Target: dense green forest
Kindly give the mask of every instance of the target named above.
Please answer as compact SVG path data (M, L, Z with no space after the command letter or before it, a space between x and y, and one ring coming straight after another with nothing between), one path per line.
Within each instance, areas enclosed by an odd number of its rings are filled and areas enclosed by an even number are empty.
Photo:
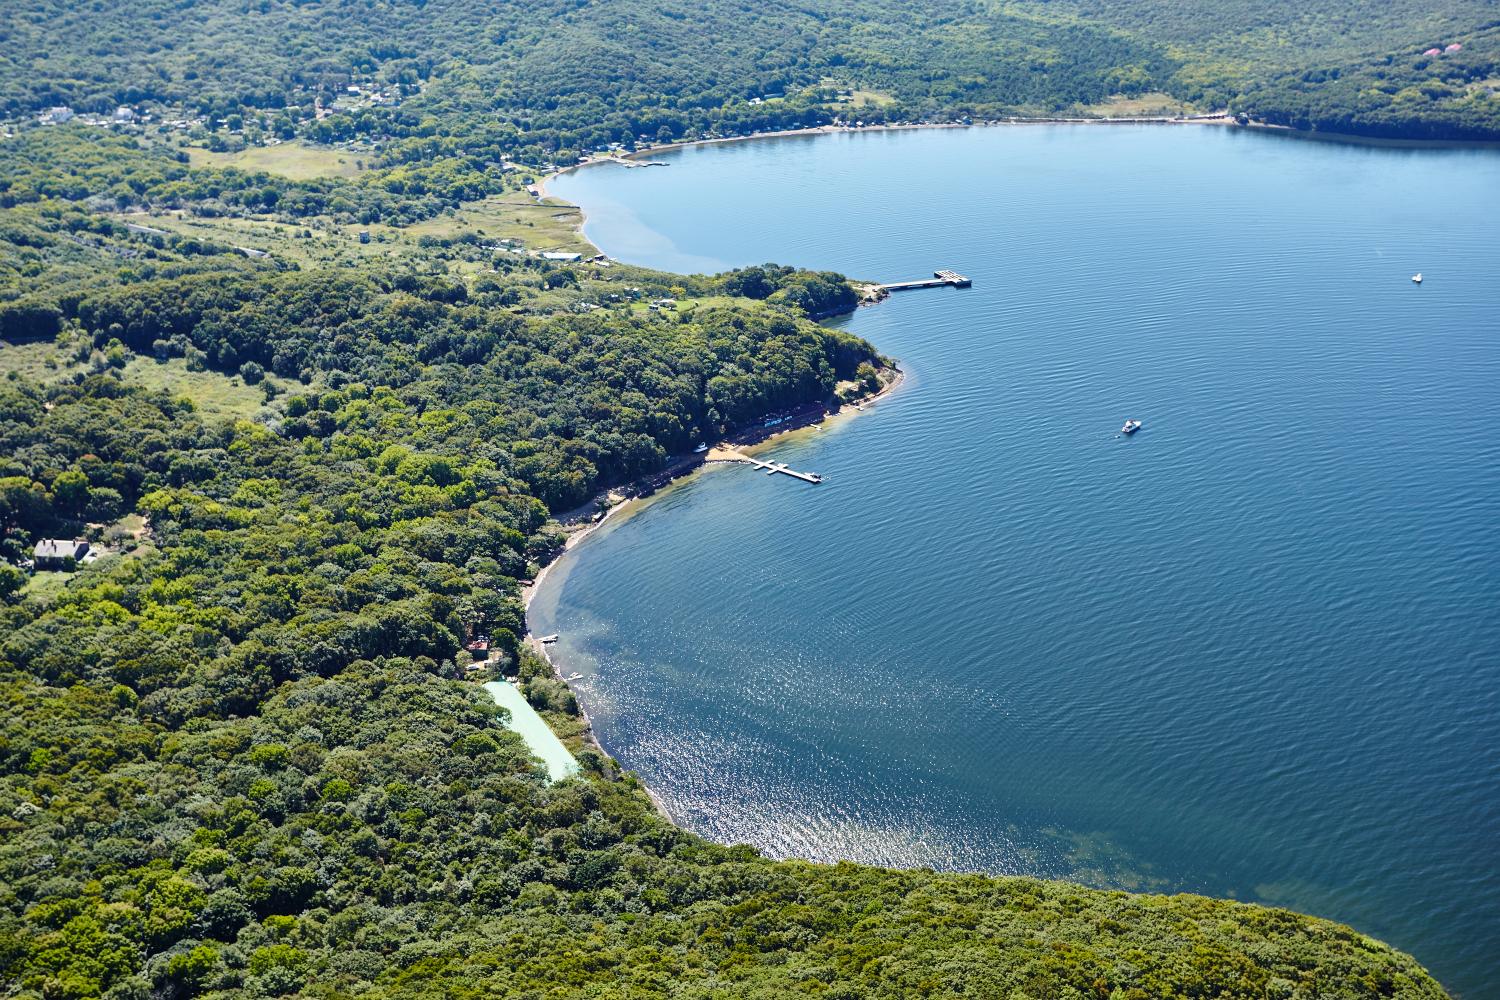
M1344 927L1290 913L1194 897L1152 897L1038 882L766 861L747 848L712 846L664 821L632 778L585 746L582 777L551 786L475 685L458 678L462 639L484 631L530 698L576 746L582 730L570 692L522 648L517 586L557 544L547 516L606 484L660 467L668 453L775 407L828 396L861 365L879 360L865 343L807 322L800 301L832 278L764 267L707 280L655 275L701 307L669 317L617 308L572 312L543 279L565 272L584 289L607 284L583 264L540 272L523 263L469 282L433 268L295 269L128 234L77 205L7 209L7 258L35 277L30 298L6 316L29 340L0 349L44 358L30 374L14 363L0 389L0 506L6 558L0 676L7 708L0 738L0 979L13 994L48 997L495 995L522 997L729 996L1442 996L1413 961ZM132 383L127 366L144 351L147 366L269 386L257 418L209 419L179 393ZM14 568L36 537L85 533L115 552L45 590ZM120 258L132 242L152 252Z
M857 113L872 120L1070 110L1161 89L1208 107L1275 108L1312 128L1341 113L1373 128L1486 129L1484 4L1351 14L1339 3L1237 5L1217 18L1163 3L924 6L897 1L789 8L740 3L235 2L68 3L18 0L0 12L0 255L0 984L5 995L42 998L240 996L773 997L1442 997L1442 989L1410 958L1333 922L1228 901L1109 892L1061 883L771 861L744 847L712 845L667 823L634 778L592 747L570 691L525 645L520 588L560 546L559 515L607 488L654 475L696 445L795 406L828 405L868 389L882 360L870 345L812 321L856 306L856 288L841 275L767 265L715 276L662 274L595 257L573 232L565 207L523 192L539 167L603 145L782 127ZM473 680L508 674L580 758L581 776L552 785ZM98 561L30 566L39 539L88 538ZM34 123L39 108L109 115L123 103L151 121ZM465 644L482 634L496 654L475 673ZM1409 56L1452 37L1465 46L1440 58ZM1287 54L1295 28L1317 60Z
M1279 74L1249 86L1235 102L1265 122L1296 128L1393 139L1450 139L1497 140L1496 113L1500 105L1500 25L1499 21L1465 39L1459 51L1433 53L1430 49L1329 64Z
M107 114L120 104L202 116L226 143L260 135L376 143L386 165L406 164L417 180L434 158L467 160L476 168L500 155L536 164L606 145L827 123L840 114L872 121L1103 111L1109 98L1163 92L1187 107L1236 110L1250 117L1320 129L1452 138L1500 137L1497 13L1487 0L1398 1L1373 8L1344 0L1172 3L1167 0L1055 0L1044 5L979 1L934 6L907 0L823 0L803 6L675 0L544 0L535 4L333 0L200 0L185 8L175 0L80 6L57 0L17 0L0 11L0 114L23 116L54 105ZM853 90L880 95L856 113L840 98ZM1453 44L1463 48L1430 60L1420 53Z

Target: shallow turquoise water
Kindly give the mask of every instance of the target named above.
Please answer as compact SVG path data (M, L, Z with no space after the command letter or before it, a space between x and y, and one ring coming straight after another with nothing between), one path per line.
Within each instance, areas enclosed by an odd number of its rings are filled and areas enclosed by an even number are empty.
M554 191L585 206L593 241L618 257L671 269L698 270L774 260L896 281L950 266L974 278L973 289L902 293L845 321L909 371L907 385L863 415L779 444L774 457L827 477L820 487L728 467L689 480L566 556L533 605L533 628L555 633L605 747L646 778L681 822L718 840L751 842L775 854L1070 877L1093 883L1233 895L1333 917L1415 953L1457 994L1487 997L1500 934L1500 153L1369 149L1210 128L1053 127L851 135L719 146L673 154L669 169L592 168L557 181ZM1132 440L1115 436L1127 416L1146 421Z

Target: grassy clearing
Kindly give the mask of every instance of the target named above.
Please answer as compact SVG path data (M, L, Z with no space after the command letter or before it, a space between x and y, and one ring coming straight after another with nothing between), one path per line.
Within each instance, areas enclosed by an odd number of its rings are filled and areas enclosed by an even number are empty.
M162 362L138 356L130 360L123 371L124 380L130 384L167 391L175 397L185 397L191 400L199 412L208 416L235 419L253 419L265 407L265 393L260 385L249 386L238 376L230 376L214 371L191 372L181 358ZM267 379L281 389L296 388L297 384L268 375Z
M578 207L552 198L539 202L522 190L495 196L466 205L454 212L415 224L398 231L415 238L426 236L449 239L469 234L479 235L489 240L513 239L531 249L550 251L575 252L592 255L599 251L581 235L582 214Z
M257 146L231 153L216 152L196 147L186 147L193 166L230 167L248 171L260 171L285 177L295 181L324 177L352 177L358 174L360 157L347 151L309 146L299 142L285 142L272 146Z
M251 419L261 415L267 404L261 385L249 386L238 376L212 371L190 371L184 359L174 358L163 362L137 355L130 358L120 373L125 383L153 390L164 390L176 397L185 397L191 400L200 413L214 418ZM66 356L51 342L12 344L0 342L0 374L14 372L30 380L47 383L65 380L89 370L89 365ZM300 383L268 374L265 378L284 394L301 388Z
M146 528L145 517L137 513L129 513L120 518L112 527L138 540L144 535Z
M1192 113L1195 109L1188 104L1161 92L1151 92L1132 97L1114 95L1103 102L1087 106L1083 110L1089 113L1106 116L1165 116Z
M271 220L250 218L204 218L166 211L118 216L121 221L147 225L177 234L237 247L245 247L263 251L278 259L294 261L300 264L358 262L371 256L388 254L391 248L359 244L355 233L282 223Z
M853 90L844 98L840 102L840 106L852 109L885 107L896 103L896 98L888 93L869 90Z
M836 92L836 98L827 105L835 109L846 110L885 107L897 103L895 96L887 92L853 87L846 81L841 81L831 77L823 77L817 87L823 90L832 90Z
M730 296L706 296L701 298L687 299L678 299L674 305L653 309L648 301L632 302L629 307L630 311L638 316L648 316L654 313L660 315L674 316L691 315L699 309L708 309L731 306L751 311L756 311L764 308L763 303L752 299Z
M416 244L416 237L406 238L407 230L377 225L333 225L311 220L305 225L294 225L267 219L245 218L205 218L170 212L136 213L120 219L166 230L173 233L237 247L246 247L266 252L274 259L306 265L359 266L376 260L418 256L422 253ZM360 231L369 231L374 237L370 243L360 243Z
M75 366L68 360L63 358L53 343L48 341L11 344L0 340L0 374L15 373L31 381L40 382L51 382L70 374L70 370L80 370L81 366Z
M262 251L277 259L305 265L355 266L383 259L431 257L417 242L424 237L447 240L473 234L490 243L509 239L532 250L571 252L592 256L599 251L581 235L582 213L577 207L553 198L540 203L522 190L473 202L438 217L405 227L354 224L340 225L314 220L298 225L257 218L204 218L168 211L119 215L117 219L224 245ZM371 234L369 243L359 242L362 231ZM472 267L454 265L457 271L473 271Z
M61 571L39 571L34 573L21 589L20 593L23 597L35 599L48 604L62 593L68 582L76 573Z

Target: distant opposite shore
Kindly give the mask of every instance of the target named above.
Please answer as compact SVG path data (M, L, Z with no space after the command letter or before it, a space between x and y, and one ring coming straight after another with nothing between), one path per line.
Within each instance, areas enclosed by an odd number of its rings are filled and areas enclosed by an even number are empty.
M936 122L849 124L845 123L724 136L642 146L632 150L592 156L548 173L535 186L540 197L547 197L547 185L555 179L583 168L600 164L643 160L657 154L694 147L802 136L848 133L858 133L1011 126L1074 124L1100 125L1149 124L1237 124L1227 111L1191 116L1052 117Z
M1013 117L967 121L853 124L843 123L656 144L591 157L555 170L540 179L534 186L538 198L548 197L547 187L552 180L586 167L602 164L644 160L658 154L693 147L782 138L831 134L905 131L933 129L1071 125L1107 126L1136 125L1213 125L1268 133L1306 140L1396 148L1500 148L1500 141L1386 138L1328 131L1299 129L1288 126L1240 119L1226 110L1195 115L1080 117L1057 116L1041 117ZM587 220L580 219L580 230Z

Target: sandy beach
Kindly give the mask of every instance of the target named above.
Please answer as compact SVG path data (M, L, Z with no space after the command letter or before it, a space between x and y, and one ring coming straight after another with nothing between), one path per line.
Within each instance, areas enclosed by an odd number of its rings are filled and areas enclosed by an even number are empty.
M635 510L665 485L694 473L711 464L744 463L747 455L789 434L837 419L856 415L889 396L905 382L906 374L893 366L877 392L833 409L820 405L807 407L770 429L761 424L744 429L713 443L704 454L677 457L661 471L646 479L604 491L582 506L555 516L566 534L565 542L521 591L523 606L528 610L543 581L562 555L579 545L614 516L627 509ZM547 654L546 650L529 631L525 638L546 657L561 678L561 669Z
M744 429L712 444L704 454L678 457L660 472L642 481L603 491L586 504L554 517L566 533L566 540L521 592L523 606L529 611L532 601L547 575L564 553L574 548L621 511L638 509L642 501L649 500L661 487L699 471L707 465L745 462L747 455L791 433L864 412L871 406L888 397L906 381L905 373L893 366L877 392L834 409L823 406L809 407L772 428L759 425ZM527 639L545 654L545 650L528 631Z

